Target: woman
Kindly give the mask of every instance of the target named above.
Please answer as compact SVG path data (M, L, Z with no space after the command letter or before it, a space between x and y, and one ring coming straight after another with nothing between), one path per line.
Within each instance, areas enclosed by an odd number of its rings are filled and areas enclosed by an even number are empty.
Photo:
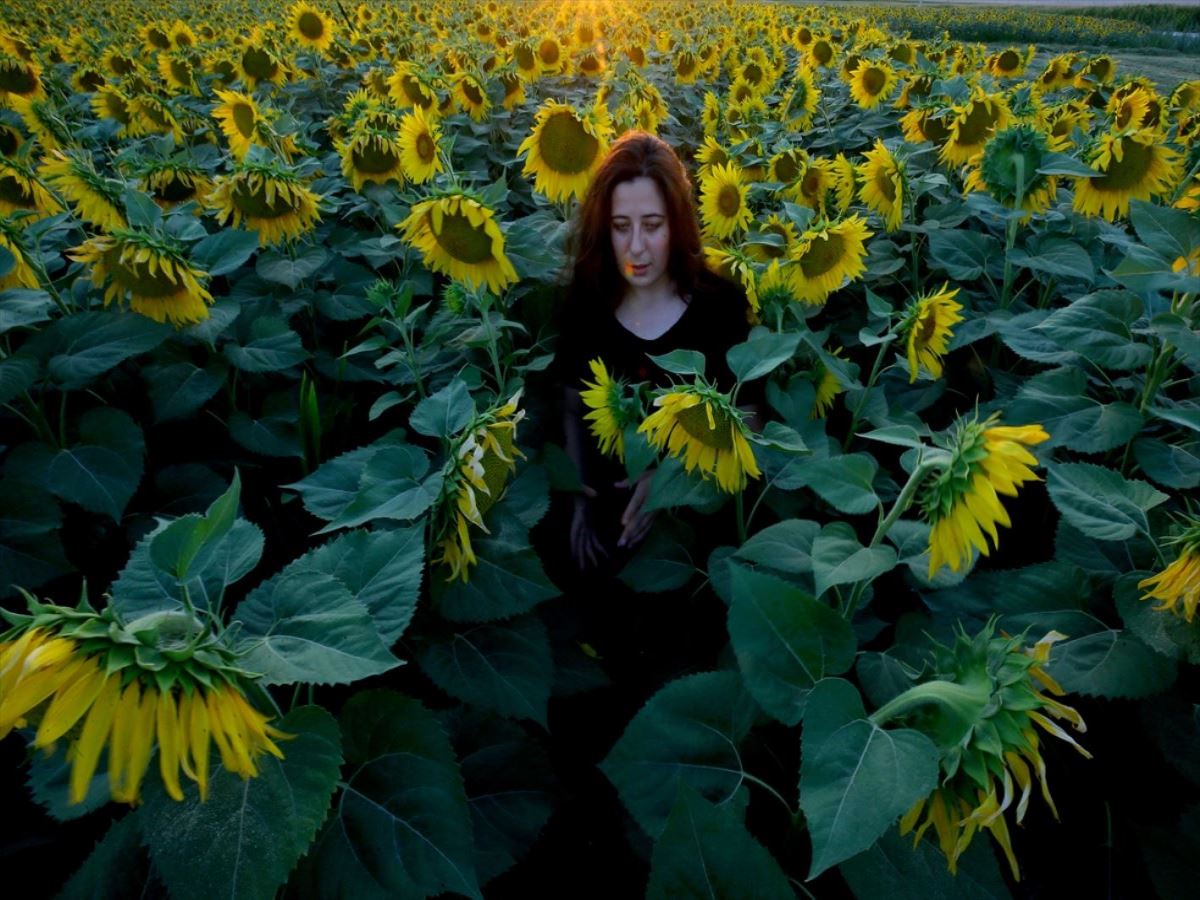
M685 168L668 144L645 132L628 132L615 142L596 175L583 202L573 240L575 261L558 360L564 391L564 426L566 450L580 471L585 490L576 497L570 533L571 556L579 569L602 567L615 571L650 530L655 514L644 510L653 474L652 468L630 485L619 462L601 455L585 426L580 391L584 380L593 378L588 362L599 357L612 377L656 387L668 384L671 376L648 358L679 349L700 350L706 357L706 376L727 391L735 380L725 360L726 350L748 336L747 301L742 290L706 269L692 190Z

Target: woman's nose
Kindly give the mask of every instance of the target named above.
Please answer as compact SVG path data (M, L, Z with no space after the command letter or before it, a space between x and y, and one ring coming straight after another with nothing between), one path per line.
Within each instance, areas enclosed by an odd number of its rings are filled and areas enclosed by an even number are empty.
M632 235L630 245L631 252L635 253L639 252L644 246L644 236L640 228L635 226L632 230Z

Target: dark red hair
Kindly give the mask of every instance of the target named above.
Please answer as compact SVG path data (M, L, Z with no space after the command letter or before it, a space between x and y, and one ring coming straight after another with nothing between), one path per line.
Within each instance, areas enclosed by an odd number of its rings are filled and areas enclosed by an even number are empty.
M610 225L613 191L618 184L641 177L650 178L656 183L665 201L670 243L668 272L681 296L687 297L706 268L691 183L684 165L669 144L656 136L640 131L630 131L622 135L612 146L596 173L582 202L570 242L570 250L574 261L570 291L571 298L592 296L614 308L620 303L626 284L613 253Z

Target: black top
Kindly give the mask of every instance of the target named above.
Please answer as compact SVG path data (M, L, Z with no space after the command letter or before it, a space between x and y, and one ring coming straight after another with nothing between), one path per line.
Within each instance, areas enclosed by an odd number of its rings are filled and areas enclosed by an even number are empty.
M582 380L594 381L588 362L600 357L613 378L624 378L628 383L648 382L652 388L669 386L672 375L647 358L679 349L701 351L706 358L705 376L722 390L731 390L735 380L725 358L728 348L747 339L751 327L745 316L749 308L744 292L718 276L705 274L698 280L684 313L665 333L653 339L643 339L625 328L606 305L590 298L569 298L570 307L566 310L556 360L559 379L565 386L583 389Z

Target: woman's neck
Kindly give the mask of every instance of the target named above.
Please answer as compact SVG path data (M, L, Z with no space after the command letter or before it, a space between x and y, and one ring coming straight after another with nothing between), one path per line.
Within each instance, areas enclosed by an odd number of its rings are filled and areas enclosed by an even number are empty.
M674 281L666 280L660 284L644 287L628 286L622 300L622 305L631 310L648 309L663 304L671 304L681 299Z

